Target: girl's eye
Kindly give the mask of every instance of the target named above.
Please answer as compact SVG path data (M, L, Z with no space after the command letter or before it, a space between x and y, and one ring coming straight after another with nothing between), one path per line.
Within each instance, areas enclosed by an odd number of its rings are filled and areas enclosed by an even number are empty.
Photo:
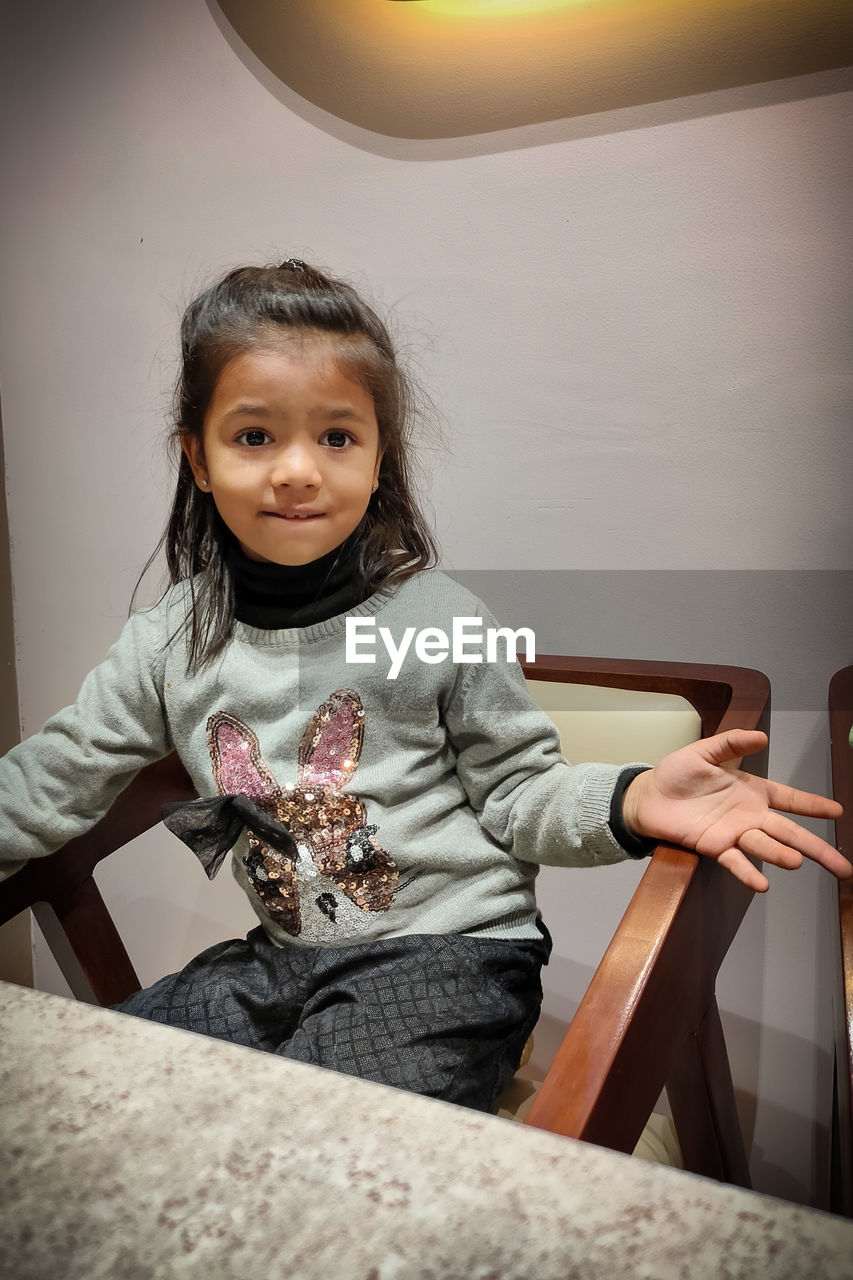
M351 438L347 432L340 430L332 430L325 433L322 440L325 444L334 449L341 449L351 442Z
M266 432L260 429L250 429L245 431L237 438L238 442L253 447L261 446L269 442L270 438Z

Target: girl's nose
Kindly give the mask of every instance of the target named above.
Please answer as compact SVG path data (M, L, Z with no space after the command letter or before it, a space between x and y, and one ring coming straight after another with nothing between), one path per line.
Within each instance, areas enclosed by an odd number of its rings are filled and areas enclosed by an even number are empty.
M279 451L274 459L270 475L271 482L274 487L289 486L297 488L320 487L321 476L317 459L312 450L301 445L293 444Z

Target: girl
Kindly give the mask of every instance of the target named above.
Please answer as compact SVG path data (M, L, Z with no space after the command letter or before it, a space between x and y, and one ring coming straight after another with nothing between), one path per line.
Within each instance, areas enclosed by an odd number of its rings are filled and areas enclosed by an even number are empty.
M764 746L763 734L736 731L690 745L653 768L566 764L550 721L533 705L514 661L440 661L435 628L451 635L454 618L494 622L480 602L434 568L435 548L412 496L407 465L410 395L384 325L351 288L294 259L280 267L235 269L191 303L182 324L182 368L175 401L180 460L176 493L164 541L172 586L156 607L132 616L104 662L87 677L76 703L7 755L0 768L0 842L8 875L29 857L47 854L93 824L141 766L177 749L202 799L176 808L166 818L213 876L227 855L261 922L245 939L221 943L120 1006L125 1011L488 1111L509 1080L540 1009L539 971L551 947L532 892L537 864L594 865L642 855L662 839L712 857L758 891L769 886L745 854L791 869L807 855L842 877L852 868L831 846L771 809L833 818L839 805L738 772L735 760ZM396 644L416 634L394 679L386 646L375 645L372 661L347 661L347 619L378 624Z

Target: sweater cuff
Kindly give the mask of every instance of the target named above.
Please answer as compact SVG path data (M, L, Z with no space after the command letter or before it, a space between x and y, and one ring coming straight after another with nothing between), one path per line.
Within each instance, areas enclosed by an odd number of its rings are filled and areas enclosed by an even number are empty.
M652 766L641 765L625 768L620 772L612 796L608 824L612 834L628 856L637 859L650 856L659 842L653 838L641 837L630 831L624 821L622 813L622 803L624 794L631 782L641 773L649 770Z

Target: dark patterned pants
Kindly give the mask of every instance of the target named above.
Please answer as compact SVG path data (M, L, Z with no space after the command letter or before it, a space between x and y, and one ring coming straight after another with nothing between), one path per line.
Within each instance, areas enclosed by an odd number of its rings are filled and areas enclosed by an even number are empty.
M541 1001L540 969L550 955L550 938L542 925L542 940L514 942L455 935L414 935L340 948L274 946L260 926L243 939L220 943L203 952L180 971L131 996L116 1009L126 1013L489 1112L516 1070L525 1043L538 1018Z

